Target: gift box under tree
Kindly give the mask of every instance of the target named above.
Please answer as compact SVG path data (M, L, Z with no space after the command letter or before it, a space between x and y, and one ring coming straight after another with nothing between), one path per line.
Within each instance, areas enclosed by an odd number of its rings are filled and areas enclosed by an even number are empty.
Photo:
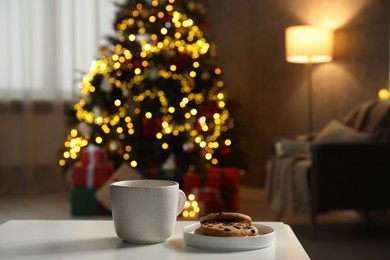
M111 212L105 209L102 204L101 204L96 200L95 195L97 188L73 188L71 191L70 201L71 199L71 212L72 216L83 216L106 215L111 215Z
M225 211L233 211L231 212L239 211L239 169L234 167L218 168L220 167L210 167L204 175L193 173L185 174L183 178L183 189L186 194L197 193L198 201L207 200L204 204L211 204L210 199L212 198L216 206L207 208L205 213L208 213L222 210ZM221 199L224 203L222 208L218 206Z
M112 174L113 170L113 166L111 162L107 161L107 157L104 150L100 148L93 145L89 145L81 151L81 159L73 165L72 184L73 187L86 188L98 188L102 186L109 178Z
M195 195L200 206L200 210L201 215L216 212L226 211L225 202L222 198L219 190L215 189L216 188L205 187L201 187L199 188L194 188L191 193Z
M107 157L105 152L103 149L93 145L89 145L81 151L80 160L73 165L72 170L72 187L70 196L71 204L71 215L76 216L108 215L111 213L105 209L101 203L95 198L95 194L98 188L99 188L111 177L113 170L113 166L111 162L107 161Z

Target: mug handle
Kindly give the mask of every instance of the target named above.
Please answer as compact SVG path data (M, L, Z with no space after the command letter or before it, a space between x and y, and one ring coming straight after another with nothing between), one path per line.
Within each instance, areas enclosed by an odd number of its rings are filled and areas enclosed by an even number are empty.
M179 189L179 194L178 207L177 216L181 213L184 208L185 204L187 198L185 194L182 190Z

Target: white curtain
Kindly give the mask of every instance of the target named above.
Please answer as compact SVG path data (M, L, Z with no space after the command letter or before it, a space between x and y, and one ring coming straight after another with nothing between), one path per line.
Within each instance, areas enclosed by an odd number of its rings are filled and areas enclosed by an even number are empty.
M78 99L79 93L78 85L84 72L88 71L92 60L99 57L99 48L106 43L105 36L114 34L113 21L116 8L112 0L0 0L0 163L0 194L9 193L29 193L45 191L57 191L65 188L66 184L62 180L61 170L58 164L58 154L63 144L68 129L66 122L65 109Z

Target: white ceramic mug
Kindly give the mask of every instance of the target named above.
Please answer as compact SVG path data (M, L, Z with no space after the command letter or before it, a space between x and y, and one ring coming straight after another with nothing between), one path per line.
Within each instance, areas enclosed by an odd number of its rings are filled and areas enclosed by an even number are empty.
M128 243L157 243L165 241L173 232L175 225L177 216L180 214L184 207L186 199L184 192L180 190L177 182L165 180L131 180L111 183L110 187L113 220L116 232L119 238Z

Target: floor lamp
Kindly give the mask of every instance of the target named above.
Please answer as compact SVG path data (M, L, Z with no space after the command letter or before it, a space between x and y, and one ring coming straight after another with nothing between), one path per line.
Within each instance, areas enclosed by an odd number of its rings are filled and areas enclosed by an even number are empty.
M321 27L304 25L288 27L285 32L286 46L286 58L287 62L295 63L306 64L307 74L307 109L308 133L313 133L313 87L312 72L314 63L322 63L332 61L333 45L333 31L329 29Z

